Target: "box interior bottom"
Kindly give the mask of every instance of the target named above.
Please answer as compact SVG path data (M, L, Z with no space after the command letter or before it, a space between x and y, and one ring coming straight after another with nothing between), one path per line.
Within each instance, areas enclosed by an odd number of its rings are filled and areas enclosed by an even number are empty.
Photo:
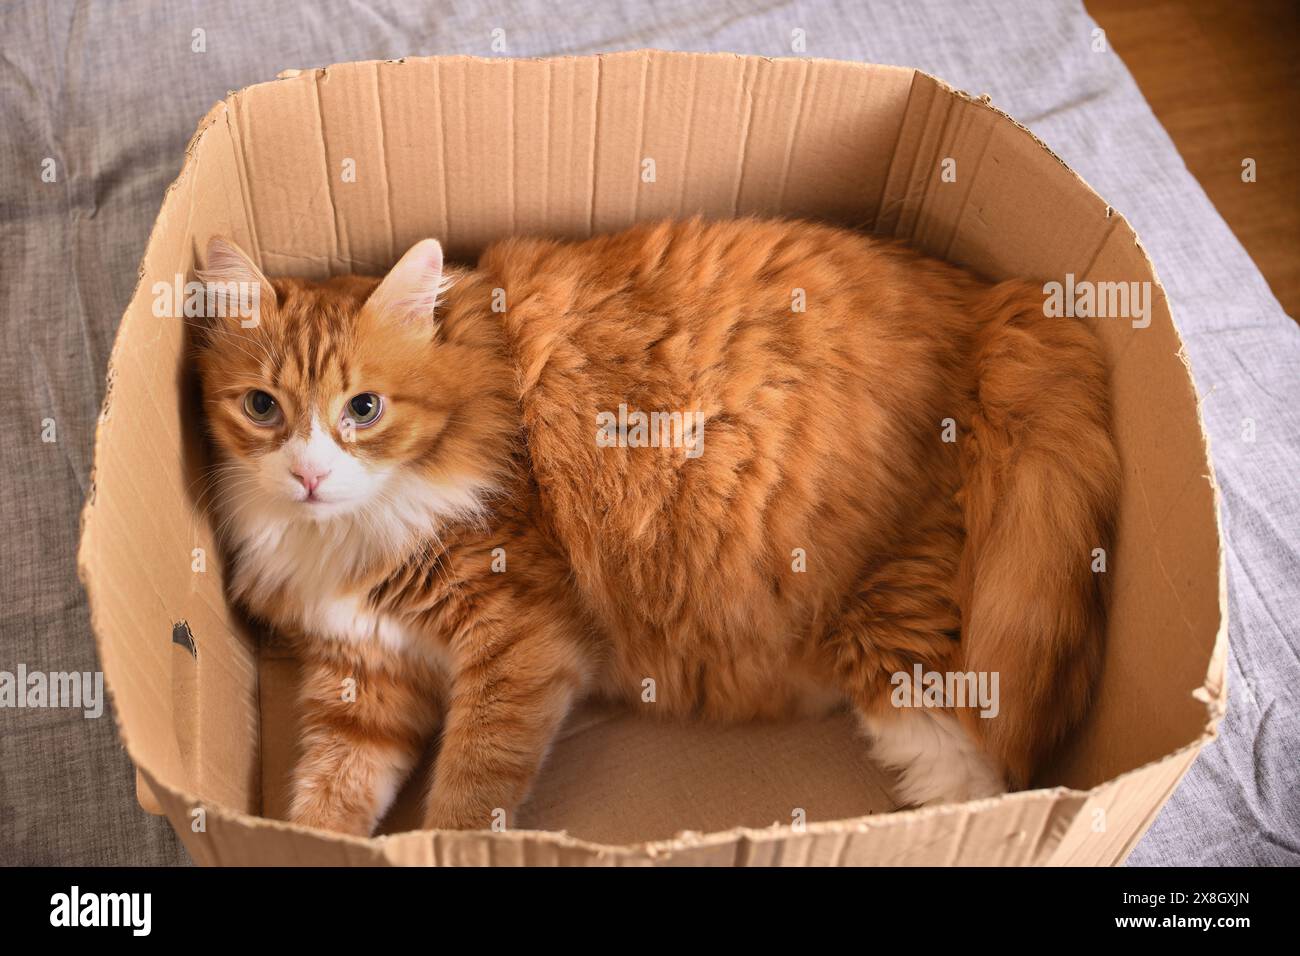
M890 775L868 757L868 746L851 715L729 725L660 721L624 709L586 703L575 710L564 726L528 799L509 828L565 831L578 838L610 845L669 839L684 831L717 832L739 826L762 828L775 824L790 825L801 811L806 822L841 820L898 808L889 791ZM285 653L263 653L260 668L262 815L285 820L297 737L297 663ZM378 830L380 834L420 829L421 805L433 762L432 752L408 781Z

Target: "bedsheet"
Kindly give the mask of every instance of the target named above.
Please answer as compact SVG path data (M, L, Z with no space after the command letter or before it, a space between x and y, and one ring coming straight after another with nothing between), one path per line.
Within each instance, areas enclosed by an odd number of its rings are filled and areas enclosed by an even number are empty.
M308 4L231 0L205 3L31 1L0 4L0 377L7 400L0 436L0 665L93 671L97 665L74 558L108 353L155 215L198 120L226 91L273 78L278 71L360 59L455 53L526 56L589 53L646 47L791 56L795 31L802 31L806 55L915 66L993 101L1035 132L1132 222L1154 261L1181 329L1204 404L1226 529L1231 623L1230 705L1221 730L1129 859L1130 864L1298 864L1300 856L1300 331L1190 174L1117 55L1094 44L1094 25L1077 0L900 0L896 2L632 0L470 0L453 4L326 1ZM108 716L88 721L78 712L0 710L0 863L175 864L188 859L166 821L136 807L133 772Z

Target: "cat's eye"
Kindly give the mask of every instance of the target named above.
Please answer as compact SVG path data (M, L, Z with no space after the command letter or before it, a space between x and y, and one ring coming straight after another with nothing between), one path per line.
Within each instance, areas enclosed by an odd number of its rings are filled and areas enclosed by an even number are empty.
M365 392L352 397L345 406L344 415L345 420L351 421L356 427L364 427L374 424L379 418L383 410L383 402L381 396L371 392Z
M277 424L281 417L280 408L274 397L265 391L254 389L246 393L243 402L243 409L246 416L256 424L264 426Z

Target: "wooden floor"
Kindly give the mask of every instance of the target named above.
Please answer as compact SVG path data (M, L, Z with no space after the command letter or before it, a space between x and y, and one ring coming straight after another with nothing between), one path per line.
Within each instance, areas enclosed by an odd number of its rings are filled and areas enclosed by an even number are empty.
M1287 313L1300 322L1300 3L1295 0L1085 0L1086 9L1105 31L1111 48L1120 55L1197 180L1255 261ZM1256 182L1242 182L1242 163L1247 157L1256 161Z

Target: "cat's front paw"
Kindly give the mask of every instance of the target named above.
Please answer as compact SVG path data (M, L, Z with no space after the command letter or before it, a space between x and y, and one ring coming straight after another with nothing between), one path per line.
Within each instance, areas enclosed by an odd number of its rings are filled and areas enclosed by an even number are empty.
M507 826L507 814L505 808L487 806L475 801L460 801L435 797L429 801L424 814L422 828L428 830L501 830Z
M319 791L300 791L294 798L288 816L288 821L296 824L355 836L368 837L373 829L373 823L368 814L355 808L351 808Z

